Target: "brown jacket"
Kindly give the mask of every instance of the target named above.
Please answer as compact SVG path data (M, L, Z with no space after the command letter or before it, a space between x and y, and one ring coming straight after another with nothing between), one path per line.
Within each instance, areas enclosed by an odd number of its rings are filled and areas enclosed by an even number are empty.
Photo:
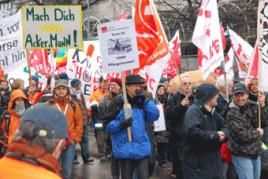
M77 143L79 143L81 141L83 130L83 120L82 113L77 103L76 103L68 98L63 99L59 100L55 99L52 105L59 109L64 113L66 108L66 112L65 115L67 119L68 129L71 136L70 136L72 140L73 140Z
M15 100L20 97L25 99L26 101L27 99L24 93L24 92L19 89L16 90L14 90L11 94L10 100L8 106L8 111L10 114L10 120L9 131L9 135L8 144L9 142L9 145L12 140L16 131L19 127L20 121L21 116L18 116L15 112L13 108L14 106Z

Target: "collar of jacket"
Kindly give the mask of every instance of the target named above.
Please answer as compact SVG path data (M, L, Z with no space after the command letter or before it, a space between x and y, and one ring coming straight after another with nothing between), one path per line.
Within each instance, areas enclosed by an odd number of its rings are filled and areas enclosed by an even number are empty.
M241 107L242 106L237 106L233 101L229 104L229 108L233 108L237 109L241 111L243 111L247 109L250 102L248 101L245 105Z
M57 160L57 159L52 156L52 154L48 153L43 147L35 145L31 145L31 146L24 141L26 140L19 140L21 141L12 142L9 146L7 152L5 156L13 158L20 160L36 165L40 165L53 172L60 176L60 165Z

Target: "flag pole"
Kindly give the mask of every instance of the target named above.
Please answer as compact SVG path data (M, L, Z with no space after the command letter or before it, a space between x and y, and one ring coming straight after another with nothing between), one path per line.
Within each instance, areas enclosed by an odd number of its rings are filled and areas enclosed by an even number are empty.
M29 79L29 83L32 79L31 70L30 66L30 62L29 51L30 50L26 49L27 63L28 67Z
M259 46L260 40L260 29L261 31L260 27L261 29L260 22L260 16L261 6L263 2L262 0L259 0L257 15L257 39L258 55L258 60L259 58L258 65L258 79L261 79L259 78L260 74L259 75L260 71L260 67L259 65L260 65L259 61L261 60L261 55ZM260 113L261 114L260 104L257 100L258 108L258 127L261 128L261 117ZM258 83L258 92L260 89L260 83Z
M52 49L50 49L50 56L51 70L51 78L50 85L51 89L50 87L51 93L53 93L53 90L55 86L55 71L54 56L54 50Z
M132 117L131 105L128 103L127 96L126 88L125 79L125 74L122 70L121 74L122 82L123 100L124 98L124 107L123 105L124 111L125 119L127 119L131 117ZM127 130L128 137L128 141L131 142L132 140L132 138L131 127L128 127Z

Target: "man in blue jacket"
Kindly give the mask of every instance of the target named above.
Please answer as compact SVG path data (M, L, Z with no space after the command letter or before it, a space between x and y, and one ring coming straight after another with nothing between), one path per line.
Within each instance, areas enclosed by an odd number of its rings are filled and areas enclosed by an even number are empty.
M125 119L123 107L121 109L113 120L109 123L107 127L107 131L111 134L112 140L112 146L113 156L120 161L121 169L121 173L122 179L128 179L132 178L134 169L136 167L139 179L149 179L148 166L148 159L151 154L151 147L149 138L146 131L146 121L152 122L158 119L159 113L157 106L155 105L153 101L147 99L142 92L142 84L144 84L144 80L138 75L131 75L126 77L126 86L128 101L131 105L132 109L132 118ZM132 141L128 141L128 137L127 130L128 127L131 127Z

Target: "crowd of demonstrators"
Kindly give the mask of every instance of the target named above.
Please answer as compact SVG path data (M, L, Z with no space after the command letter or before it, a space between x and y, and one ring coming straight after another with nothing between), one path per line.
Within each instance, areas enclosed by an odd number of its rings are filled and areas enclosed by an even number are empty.
M15 79L10 86L6 79L0 79L0 143L0 152L5 155L0 161L0 178L5 178L7 174L20 178L27 177L29 173L39 173L50 178L72 178L73 165L78 159L75 148L76 144L80 145L83 164L90 164L94 161L89 152L89 124L92 119L100 161L110 161L112 179L126 178L131 179L148 179L153 173L156 161L160 171L169 173L173 177L179 179L216 179L257 178L266 179L268 175L268 100L264 93L258 90L258 79L251 79L247 85L238 82L233 84L233 80L227 77L228 89L226 89L224 77L219 77L215 85L204 83L196 87L190 76L183 76L177 92L173 94L167 93L168 84L159 83L154 99L149 92L144 79L138 75L130 75L126 77L126 85L127 99L131 106L132 117L125 119L124 110L124 98L122 92L122 82L120 78L113 78L109 81L103 77L100 78L99 86L90 96L89 107L81 89L81 82L78 78L70 81L66 73L56 75L54 89L50 88L50 79L45 90L41 91L38 87L39 79L33 75L26 90L22 79ZM166 126L166 131L154 132L153 122L159 118L159 111L157 105L162 104ZM227 147L233 159L227 164L222 159L220 150L224 143ZM25 172L19 174L6 167L25 167ZM127 128L131 127L132 141L128 140ZM39 156L39 152L45 152L45 158ZM7 141L3 143L2 136L6 137ZM261 119L261 127L259 124L258 115ZM52 125L56 120L62 122ZM3 176L1 169L6 171ZM49 116L49 120L44 121ZM62 123L64 118L65 124Z

